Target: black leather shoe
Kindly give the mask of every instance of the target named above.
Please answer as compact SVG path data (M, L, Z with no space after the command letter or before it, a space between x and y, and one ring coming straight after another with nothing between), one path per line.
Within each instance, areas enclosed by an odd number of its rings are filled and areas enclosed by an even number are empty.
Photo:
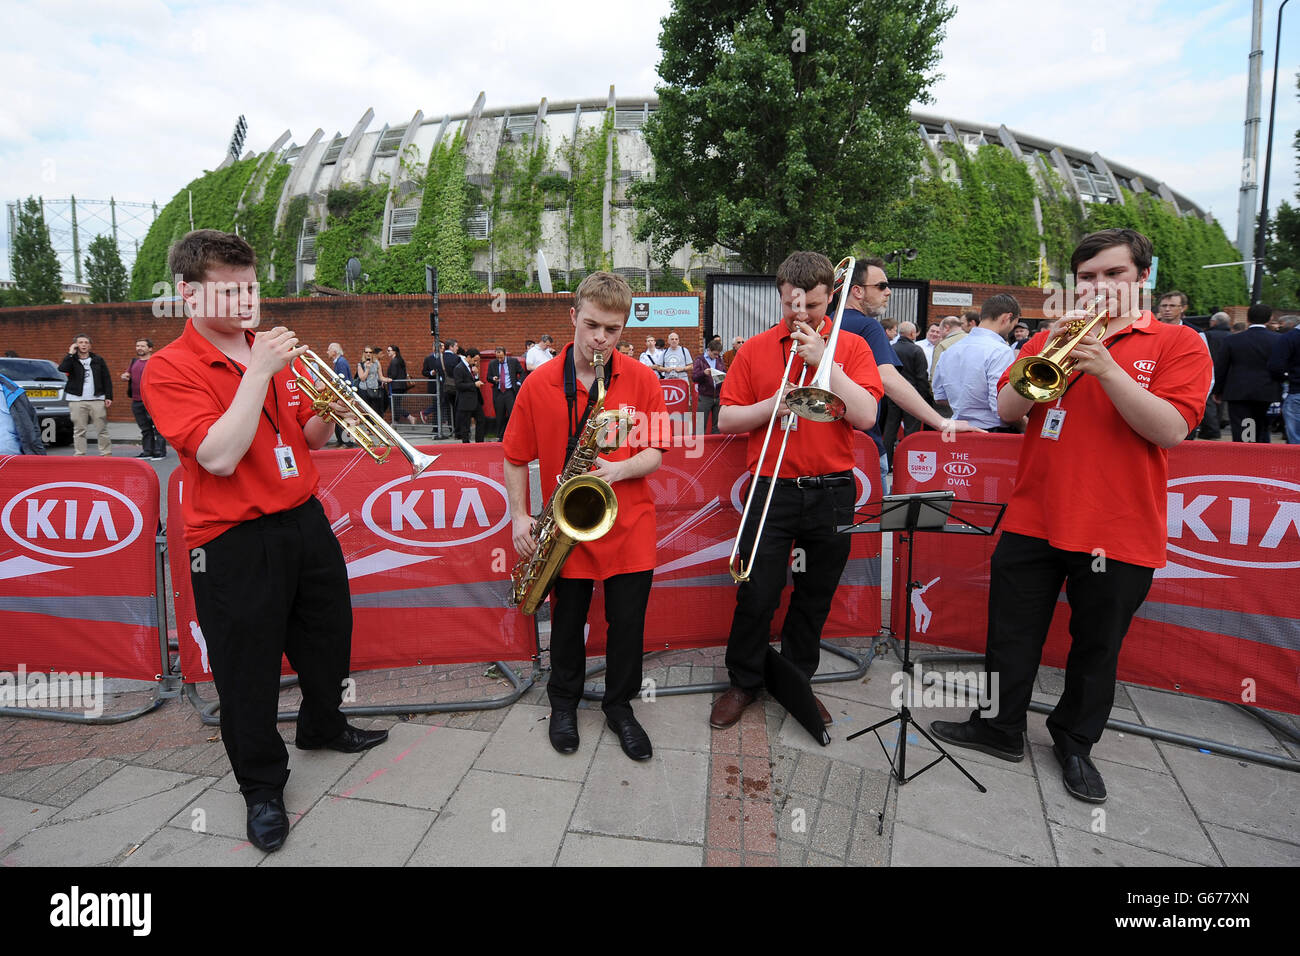
M282 797L276 797L270 800L249 805L247 809L247 824L246 831L249 842L255 847L267 853L277 851L284 843L290 827L286 809Z
M1089 756L1080 754L1065 754L1058 745L1054 745L1053 751L1063 770L1063 783L1066 791L1079 800L1096 804L1104 803L1107 798L1107 792L1102 778Z
M577 726L575 710L553 709L551 713L549 725L549 735L550 743L556 751L562 754L571 754L578 750L580 742Z
M1013 745L979 720L971 720L964 722L931 721L930 730L933 736L946 743L956 746L979 751L1012 762L1021 762L1024 758L1023 739L1017 739Z
M629 758L639 761L649 760L653 753L651 743L646 733L634 716L622 717L607 716L607 725L618 737L623 751Z
M296 738L295 746L302 750L328 749L345 753L357 753L385 742L388 738L388 730L368 731L348 726L339 736L323 744L304 741L301 737Z

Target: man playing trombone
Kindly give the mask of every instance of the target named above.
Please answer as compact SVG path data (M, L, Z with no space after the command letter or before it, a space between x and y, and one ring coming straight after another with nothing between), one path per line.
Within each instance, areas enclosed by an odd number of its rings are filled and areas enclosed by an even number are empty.
M241 236L200 229L175 242L169 253L169 274L180 276L178 291L190 316L181 336L150 359L142 381L143 398L159 430L177 450L184 476L183 510L195 605L221 704L222 738L247 807L247 836L255 847L270 852L280 848L290 828L282 793L288 777L288 753L276 727L282 653L297 672L303 700L297 718L296 747L356 753L384 741L388 732L350 728L340 710L342 687L349 671L352 618L347 575L342 551L315 493L320 477L309 453L329 441L334 421L317 416L289 366L308 349L283 326L255 333L259 318L255 252Z
M727 645L726 660L731 687L714 703L709 722L715 729L736 724L763 684L764 664L771 621L780 601L788 568L793 571L793 591L782 629L782 654L810 679L818 667L820 634L851 547L850 537L835 530L853 513L855 497L853 430L872 428L883 388L872 354L860 336L839 337L834 355L827 355L825 338L833 328L826 312L835 282L834 268L824 255L804 251L791 254L776 272L783 313L781 322L744 343L722 386L719 428L724 433L748 433L748 466L757 484L755 499L773 493L763 521L758 508L752 508L738 539L742 563L759 543L737 593L737 604ZM790 415L785 396L804 375L816 371L824 360L833 362L828 388L842 401L846 412L837 421L819 422ZM831 718L818 701L824 723ZM767 453L758 461L769 434ZM779 449L788 434L782 457Z

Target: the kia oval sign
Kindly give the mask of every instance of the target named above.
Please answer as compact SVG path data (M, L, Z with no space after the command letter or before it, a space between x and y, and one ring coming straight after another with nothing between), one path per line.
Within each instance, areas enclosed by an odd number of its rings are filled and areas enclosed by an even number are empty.
M1260 476L1196 475L1168 481L1168 552L1220 566L1273 570L1300 568L1300 484ZM1283 499L1290 492L1290 500Z
M439 548L456 547L481 540L501 530L510 520L505 488L497 482L475 473L459 471L430 471L415 479L407 475L379 486L366 499L362 507L362 518L366 526L379 537L413 548Z
M52 557L68 559L101 557L122 550L138 538L143 529L143 516L136 504L118 490L94 483L67 481L48 483L26 489L13 496L0 512L0 526L9 537L23 548Z

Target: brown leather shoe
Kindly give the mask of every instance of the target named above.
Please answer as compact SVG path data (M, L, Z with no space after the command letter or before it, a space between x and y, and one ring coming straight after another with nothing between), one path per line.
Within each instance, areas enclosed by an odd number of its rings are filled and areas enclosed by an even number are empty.
M832 717L820 699L814 696L814 700L816 703L822 723L828 725L833 722Z
M712 709L710 717L710 726L717 729L725 729L735 724L741 717L745 709L756 700L755 692L732 686L718 698Z

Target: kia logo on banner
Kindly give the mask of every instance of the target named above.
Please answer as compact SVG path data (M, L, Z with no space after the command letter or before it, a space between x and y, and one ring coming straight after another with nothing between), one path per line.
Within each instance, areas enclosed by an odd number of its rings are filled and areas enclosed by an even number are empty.
M418 480L408 475L381 485L368 496L362 507L362 517L366 526L378 536L396 543L418 548L442 548L466 545L490 536L506 526L509 520L508 505L504 486L481 475L458 471L425 472Z
M943 466L943 471L951 477L964 478L968 478L972 476L976 473L977 469L975 465L969 462L963 461L950 461Z
M68 481L47 483L21 491L8 501L0 514L0 525L8 536L23 548L57 558L89 558L105 556L125 548L138 538L143 528L143 516L136 504L119 491L98 484Z
M1168 485L1168 552L1214 564L1240 568L1271 569L1291 569L1300 567L1300 484L1256 476L1198 475L1169 480ZM1288 492L1293 500L1277 500ZM1219 537L1226 526L1227 540Z
M679 380L661 380L660 384L662 391L665 404L670 405L687 402L687 393L686 382Z

